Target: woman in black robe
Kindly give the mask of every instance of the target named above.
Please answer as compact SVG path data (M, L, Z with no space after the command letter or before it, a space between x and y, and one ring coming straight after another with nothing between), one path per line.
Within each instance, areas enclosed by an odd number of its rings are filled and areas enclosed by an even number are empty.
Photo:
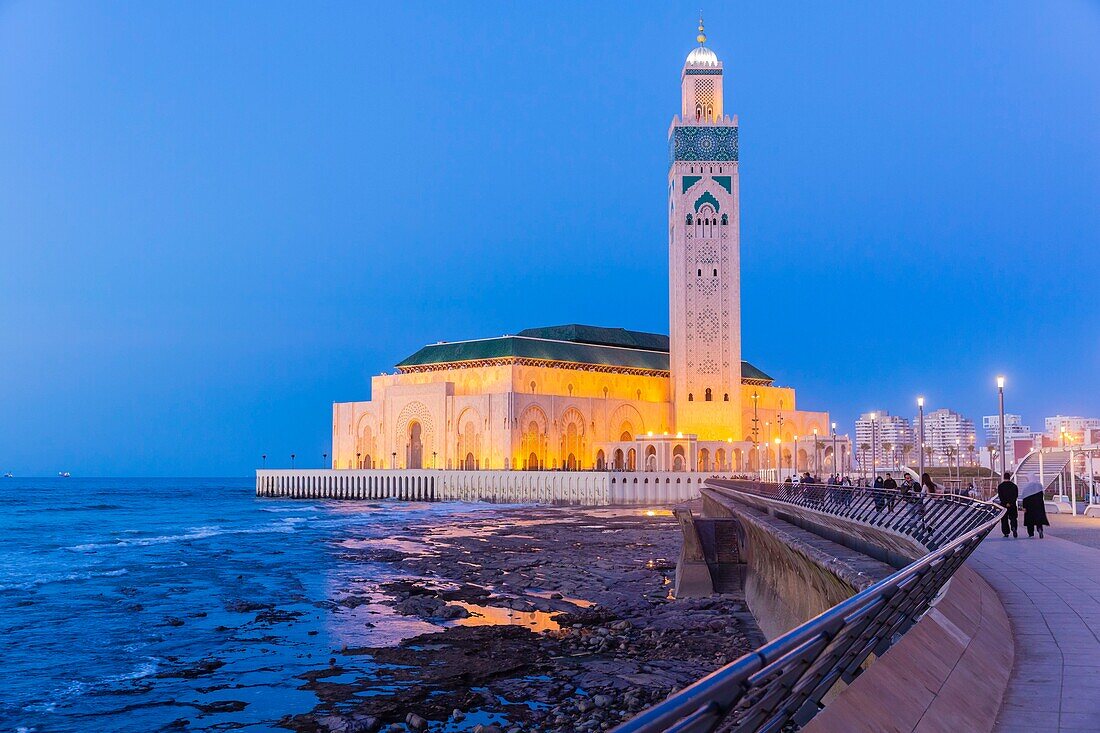
M1024 491L1032 490L1032 492L1023 498L1021 502L1025 512L1024 521L1029 537L1033 537L1037 527L1040 540L1044 537L1043 526L1049 526L1044 503L1045 498L1040 486L1036 482L1036 486L1025 486ZM1036 487L1040 490L1035 491Z

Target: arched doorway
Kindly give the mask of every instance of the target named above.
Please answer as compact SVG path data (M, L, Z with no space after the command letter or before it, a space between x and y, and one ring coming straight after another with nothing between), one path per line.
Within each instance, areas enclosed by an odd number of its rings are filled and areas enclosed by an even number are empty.
M620 435L620 442L630 442L633 438L631 431L628 429L626 429L626 425L624 425L624 429Z
M409 436L406 466L410 469L420 469L424 466L422 458L423 454L422 433L421 424L417 421L412 421L409 425Z
M566 470L573 471L577 470L577 461L576 457L574 453L569 453L566 460Z
M539 470L539 461L537 455L533 452L529 454L527 461L527 470Z
M757 446L749 450L748 465L748 470L753 471L758 471L760 467L760 450Z
M631 471L636 471L636 449L632 448L628 450L627 455L626 461L627 463L626 470Z
M673 471L679 472L686 470L686 463L683 446L676 446L673 451Z
M367 455L363 456L362 455L360 468L365 468L369 469L373 467L372 459L370 454L365 454Z
M616 449L613 455L613 466L615 470L622 471L624 468L624 454L622 449Z
M710 470L709 461L709 450L705 448L699 449L698 458L698 471L705 472Z
M656 452L654 446L649 446L646 448L645 461L645 471L657 471L657 465Z
M601 471L606 469L606 464L604 451L602 450L598 450L596 458L596 469Z
M797 455L797 470L810 470L808 453L805 449L799 448ZM816 467L814 467L815 471Z
M726 456L725 449L720 448L716 451L715 458L715 464L716 462L715 470L720 471L728 470L728 467L726 463Z
M476 464L476 460L472 452L468 452L464 460L463 465L464 470L475 470L477 466Z

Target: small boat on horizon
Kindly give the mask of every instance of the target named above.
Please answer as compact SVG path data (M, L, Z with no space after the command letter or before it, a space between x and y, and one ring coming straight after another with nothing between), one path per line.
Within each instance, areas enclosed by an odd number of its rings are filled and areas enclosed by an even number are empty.
M4 478L12 478L14 477L12 472L9 471L4 474Z
M66 471L62 472L59 472L58 475L59 477L66 478L70 477L70 473Z

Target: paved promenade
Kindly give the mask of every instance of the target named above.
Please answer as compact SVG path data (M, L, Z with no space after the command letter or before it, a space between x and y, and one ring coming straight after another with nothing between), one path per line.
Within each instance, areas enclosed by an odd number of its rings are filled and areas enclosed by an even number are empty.
M1100 520L1053 515L1045 539L1029 539L1021 523L1019 539L1003 539L997 529L977 550L970 563L996 591L1007 612L1014 631L1015 661L1003 705L994 730L1000 733L1045 733L1057 731L1100 731Z

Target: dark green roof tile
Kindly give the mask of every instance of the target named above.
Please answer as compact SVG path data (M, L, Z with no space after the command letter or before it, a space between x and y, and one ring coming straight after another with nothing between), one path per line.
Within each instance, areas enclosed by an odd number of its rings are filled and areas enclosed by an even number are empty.
M426 346L395 365L400 368L511 357L659 371L669 371L668 337L664 335L610 328L572 324L552 327L526 329L517 335L458 342L445 342ZM748 362L742 361L742 378L772 382L772 378Z

